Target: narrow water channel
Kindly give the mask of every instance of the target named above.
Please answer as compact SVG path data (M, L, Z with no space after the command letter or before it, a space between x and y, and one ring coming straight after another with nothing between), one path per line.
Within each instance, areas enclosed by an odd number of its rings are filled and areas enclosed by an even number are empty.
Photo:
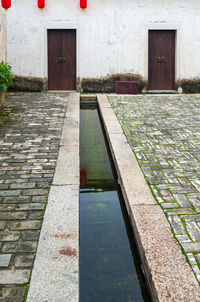
M80 302L150 302L151 300L147 290L136 249L131 230L124 207L122 197L118 185L116 181L116 177L108 151L98 113L97 106L84 106L81 107L81 132L80 136L81 140L80 154L81 166L80 179L81 183L80 192Z

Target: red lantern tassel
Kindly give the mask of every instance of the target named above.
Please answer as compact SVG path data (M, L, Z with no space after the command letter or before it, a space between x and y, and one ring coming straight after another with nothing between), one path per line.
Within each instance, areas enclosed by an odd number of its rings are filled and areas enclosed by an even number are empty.
M45 6L45 0L38 0L38 8L43 9Z
M11 7L11 0L1 0L2 6L5 10L6 10Z
M80 0L80 8L82 9L86 9L87 7L87 0Z

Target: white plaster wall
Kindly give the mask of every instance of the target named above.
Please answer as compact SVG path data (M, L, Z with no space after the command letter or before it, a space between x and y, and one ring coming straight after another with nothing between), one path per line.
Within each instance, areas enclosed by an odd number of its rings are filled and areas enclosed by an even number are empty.
M6 61L6 48L7 44L6 41L6 14L4 10L5 9L0 8L0 62L1 60Z
M72 28L74 23L78 33L78 47L77 54L78 66L77 77L102 77L110 74L119 73L138 73L147 78L148 64L148 28L173 29L177 29L177 51L176 74L176 78L187 78L200 76L200 0L148 0L88 0L88 8L83 12L79 6L79 0L46 0L46 8L41 12L37 7L37 0L15 0L7 13L8 33L8 61L12 64L14 73L18 75L43 77L47 77L47 69L46 38L45 34L46 28Z

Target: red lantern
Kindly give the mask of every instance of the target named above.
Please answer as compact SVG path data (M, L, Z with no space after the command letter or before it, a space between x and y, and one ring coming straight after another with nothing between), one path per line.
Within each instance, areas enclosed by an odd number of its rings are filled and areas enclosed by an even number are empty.
M87 0L80 0L80 8L82 9L86 9L87 7Z
M45 6L45 0L38 0L38 8L43 9Z
M1 0L2 6L5 10L6 10L11 7L11 0Z

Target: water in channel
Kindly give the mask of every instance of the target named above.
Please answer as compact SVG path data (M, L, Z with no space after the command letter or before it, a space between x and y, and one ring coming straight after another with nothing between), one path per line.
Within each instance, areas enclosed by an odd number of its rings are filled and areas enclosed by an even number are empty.
M148 294L144 278L142 273L138 256L132 239L133 235L131 232L130 227L124 208L122 199L113 169L105 141L98 113L97 106L81 106L81 132L80 136L81 140L80 155L81 165L80 180L81 184L80 191L80 302L132 302L151 301L150 296Z

